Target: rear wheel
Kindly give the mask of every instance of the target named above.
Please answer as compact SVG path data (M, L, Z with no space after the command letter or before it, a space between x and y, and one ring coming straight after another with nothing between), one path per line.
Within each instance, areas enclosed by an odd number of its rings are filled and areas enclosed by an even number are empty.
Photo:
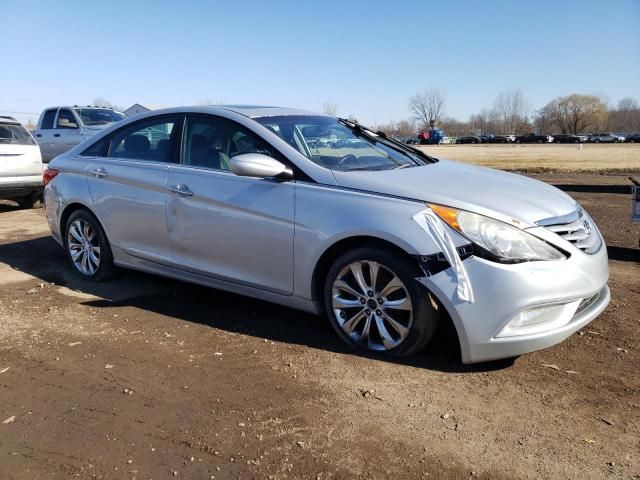
M326 310L331 324L342 340L354 347L399 356L415 354L423 349L435 333L439 322L439 314L431 302L428 292L415 280L415 271L408 257L404 259L375 248L358 248L339 257L329 271L325 281L324 296Z
M111 277L115 271L111 249L105 234L100 224L93 214L83 209L75 212L69 217L66 227L65 246L68 257L75 271L81 275L85 280L98 282Z
M39 193L33 193L23 197L16 200L20 208L29 209L34 209L42 207L42 195Z

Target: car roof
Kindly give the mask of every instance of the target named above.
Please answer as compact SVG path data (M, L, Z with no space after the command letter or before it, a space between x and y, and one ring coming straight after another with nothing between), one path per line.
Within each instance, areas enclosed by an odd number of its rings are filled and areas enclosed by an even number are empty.
M307 116L311 115L316 116L321 114L302 109L273 106L250 105L212 105L212 107L220 108L238 113L251 118L278 116Z
M44 110L61 109L96 109L118 111L115 109L110 107L106 107L89 105L59 105L57 106L51 106L44 109Z
M14 118L10 116L0 116L0 123L9 124L15 124L20 125L20 122L19 122Z

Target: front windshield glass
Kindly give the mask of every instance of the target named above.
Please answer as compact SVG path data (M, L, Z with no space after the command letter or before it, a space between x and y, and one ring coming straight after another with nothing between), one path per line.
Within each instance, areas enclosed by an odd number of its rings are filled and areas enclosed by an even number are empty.
M36 144L34 140L23 126L15 124L0 124L0 143L5 144L34 145Z
M292 146L317 164L330 169L344 171L367 170L386 170L416 166L426 164L417 155L393 146L381 137L369 131L360 132L341 123L335 118L324 116L275 116L256 118L255 120L271 130Z
M97 126L119 121L127 117L123 114L109 109L102 109L93 108L89 109L75 109L75 110L81 118L84 125L89 126Z

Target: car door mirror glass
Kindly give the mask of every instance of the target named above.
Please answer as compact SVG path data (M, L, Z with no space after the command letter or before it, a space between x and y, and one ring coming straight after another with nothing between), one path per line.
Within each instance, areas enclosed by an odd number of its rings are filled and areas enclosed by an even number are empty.
M231 169L236 175L243 176L261 178L268 178L280 176L288 171L287 167L279 161L266 155L257 153L248 153L234 156L230 160Z

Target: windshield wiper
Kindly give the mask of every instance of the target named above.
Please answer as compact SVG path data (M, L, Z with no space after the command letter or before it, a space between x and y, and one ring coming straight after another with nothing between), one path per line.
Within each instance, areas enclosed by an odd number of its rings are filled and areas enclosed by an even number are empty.
M384 138L386 141L398 146L404 150L413 154L418 155L431 163L435 163L438 162L438 159L434 158L415 148L409 147L405 144L393 138L387 136L385 132L377 131L376 134Z
M382 131L374 132L356 122L342 118L338 118L338 122L344 125L353 131L360 134L373 141L382 143L399 152L406 155L416 155L429 162L430 163L436 163L438 160L425 154L418 150L407 147L406 145L396 140L389 137Z

